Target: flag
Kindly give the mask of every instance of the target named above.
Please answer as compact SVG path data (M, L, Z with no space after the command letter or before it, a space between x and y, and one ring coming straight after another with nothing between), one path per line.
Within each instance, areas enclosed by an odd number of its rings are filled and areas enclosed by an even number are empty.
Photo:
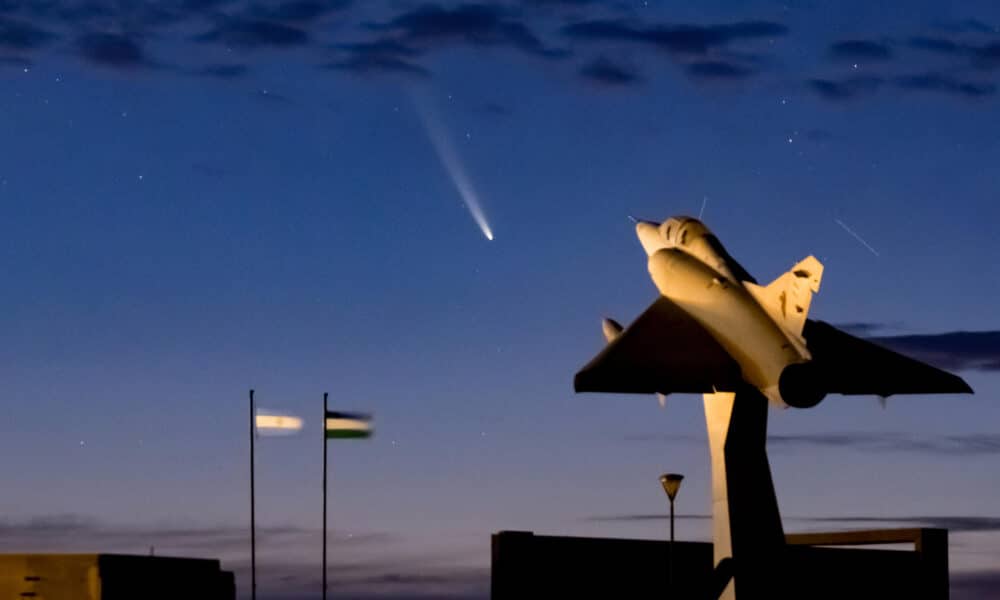
M255 425L257 432L263 435L288 435L293 434L301 430L303 425L303 420L295 416L267 411L257 411L255 418Z
M370 415L330 411L327 411L325 421L325 438L330 439L361 438L367 438L372 435L373 429L371 423L372 419Z

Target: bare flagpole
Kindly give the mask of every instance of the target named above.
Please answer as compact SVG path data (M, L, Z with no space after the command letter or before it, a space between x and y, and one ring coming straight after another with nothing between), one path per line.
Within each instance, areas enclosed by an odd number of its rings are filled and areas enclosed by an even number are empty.
M322 528L323 541L322 552L322 566L323 570L322 579L322 599L326 600L327 596L327 455L326 422L328 393L323 393L323 416L321 421L322 425L321 430L323 438L323 495Z
M256 581L255 526L255 492L254 469L254 453L255 419L254 390L252 388L249 393L250 403L250 493L251 515L251 599L256 600Z

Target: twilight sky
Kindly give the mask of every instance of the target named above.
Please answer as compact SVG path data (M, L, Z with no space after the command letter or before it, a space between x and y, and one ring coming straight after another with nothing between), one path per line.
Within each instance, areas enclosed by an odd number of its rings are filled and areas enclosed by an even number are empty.
M812 252L827 268L810 316L882 338L915 356L960 371L977 395L893 398L884 411L874 399L831 396L813 410L771 411L769 454L787 531L918 524L950 527L954 598L979 598L1000 581L1000 331L996 309L1000 170L1000 11L995 2L909 2L904 11L872 2L613 2L550 0L471 4L329 0L0 1L0 378L4 383L0 417L0 551L147 551L220 557L248 591L247 389L256 388L259 406L306 417L303 435L258 444L258 519L262 598L312 598L318 590L322 392L330 392L333 408L374 412L377 434L370 442L331 442L331 588L351 597L443 595L482 597L488 588L489 534L502 528L582 535L663 537L665 507L656 477L666 469L687 474L677 507L689 516L709 513L709 463L700 398L677 395L661 410L652 397L572 394L572 375L602 347L601 316L629 322L656 297L627 214L655 220L699 211L730 252L763 283ZM476 195L495 240L487 241L458 190ZM707 520L681 519L679 538L709 539Z

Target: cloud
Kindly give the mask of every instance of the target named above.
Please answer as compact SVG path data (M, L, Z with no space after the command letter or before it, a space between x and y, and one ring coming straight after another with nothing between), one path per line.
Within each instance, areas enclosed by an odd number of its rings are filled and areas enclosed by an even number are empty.
M336 48L358 54L402 57L414 57L420 55L420 51L393 39L385 38L364 42L340 44Z
M574 40L597 42L630 42L656 48L674 54L683 55L704 56L714 49L722 48L736 41L785 36L789 29L782 24L766 21L744 21L731 24L707 26L695 25L665 25L649 26L637 25L621 20L591 20L565 25L562 30L563 34Z
M770 447L804 448L809 447L858 450L865 452L893 452L958 457L1000 455L1000 434L987 433L931 435L881 431L883 432L835 432L800 434L770 434L767 441ZM648 433L626 435L624 441L637 442L704 443L704 438L685 434Z
M915 516L848 516L800 518L795 520L817 523L886 524L905 524L922 528L943 528L955 533L968 532L985 532L1000 531L1000 517L974 516L956 516L952 515L934 516L919 515Z
M637 514L628 514L606 515L593 516L585 517L584 520L592 522L652 521L657 521L669 519L669 514L658 514L641 513ZM674 516L676 520L696 520L700 521L712 519L712 515L690 514L678 514Z
M752 70L730 62L722 61L698 61L687 65L686 70L687 74L694 79L702 81L742 80L754 74Z
M206 77L227 80L241 78L247 75L250 70L248 66L244 64L213 64L192 71L193 74Z
M832 58L836 60L855 62L856 61L886 61L892 58L892 52L888 45L884 43L865 40L846 40L838 42L832 44L829 51Z
M503 7L493 4L463 4L452 8L431 4L426 4L400 14L383 23L369 24L370 29L387 33L405 43L427 49L438 46L452 44L466 44L476 46L505 46L517 49L531 55L549 58L566 57L566 51L548 47L523 23L511 17Z
M911 47L941 54L952 55L960 55L968 52L969 47L949 39L936 37L920 36L914 36L909 39L908 43Z
M597 4L597 0L523 0L523 3L528 6L539 7L570 7L577 8Z
M579 75L585 80L598 85L608 87L627 87L641 83L642 79L634 69L625 65L615 63L605 58L599 58L582 66L579 71Z
M979 570L981 571L952 572L949 577L950 589L950 597L954 600L989 600L995 598L996 592L1000 587L1000 570Z
M883 78L871 76L855 76L839 80L821 79L812 79L807 82L808 87L823 99L840 102L854 99L864 95L870 94L878 90L884 82Z
M40 47L54 40L57 36L50 32L35 26L29 23L7 18L0 16L0 49L19 51L30 50Z
M1000 42L995 42L974 48L973 53L973 58L976 65L981 68L991 69L1000 66Z
M157 555L207 556L222 559L224 569L235 572L240 590L249 587L250 567L247 557L250 543L248 526L221 525L201 527L165 526L136 527L115 525L79 515L52 515L20 520L0 520L0 551L19 552L92 552L146 554L152 546ZM487 567L453 565L463 562L460 557L425 552L408 553L397 545L402 539L397 535L379 532L339 533L331 532L328 539L332 554L328 569L330 578L337 583L337 597L364 598L426 598L437 597L488 598L489 574ZM270 550L264 557L258 557L257 572L259 591L262 595L316 599L322 571L315 557L321 538L321 531L290 526L257 526L257 544ZM295 555L310 557L299 562L275 562L266 556L290 557Z
M654 22L626 3L591 0L516 0L504 3L470 0L463 2L382 3L373 11L370 4L344 0L160 0L156 2L122 2L115 0L79 0L31 2L0 0L0 64L31 64L46 53L57 55L64 37L84 65L121 70L148 68L150 73L174 72L221 80L251 76L255 66L270 53L298 48L293 57L328 69L361 76L385 75L426 80L432 74L428 54L447 47L505 48L544 59L564 59L573 54L563 43L594 48L596 56L607 56L623 45L675 60L689 80L699 84L750 80L776 61L770 56L740 45L775 40L790 34L787 25L773 20L750 19L716 24ZM926 91L957 98L978 98L996 95L995 83L952 74L953 70L936 66L924 73L918 64L915 74L897 72L879 77L850 75L808 79L806 86L823 99L840 102L865 96L888 84L901 91ZM954 58L980 72L1000 68L1000 42L988 36L995 28L967 18L908 39L906 46ZM566 68L576 70L579 80L598 85L628 87L644 80L636 67L600 58ZM889 61L900 48L887 39L840 39L828 47L835 60ZM222 65L209 61L201 66L177 67L193 43L218 45L227 50ZM535 29L535 22L553 25L558 38L552 41ZM352 31L361 36L356 39L334 37ZM154 41L162 57L149 55ZM361 15L370 14L372 21L363 21Z
M116 525L80 515L69 514L42 516L21 520L0 520L0 547L8 551L78 551L129 552L144 551L151 546L171 551L227 554L233 552L241 553L249 547L249 530L245 525L189 526L162 525L145 527ZM290 526L257 526L257 538L259 542L276 546L310 544L320 539L319 531ZM340 534L329 537L331 544L354 546L395 542L399 539L390 533L368 532L350 535Z
M826 433L791 435L769 435L768 442L769 446L849 448L869 452L898 452L952 456L987 456L1000 454L1000 434L981 433L975 434L936 435L932 436L915 434L887 432L863 433Z
M993 83L981 83L959 80L947 75L936 73L925 73L899 77L894 80L897 86L905 90L929 91L961 96L969 98L979 98L995 94L997 89Z
M345 10L352 4L351 0L290 0L280 3L275 6L255 5L252 10L255 17L260 19L287 22L310 22L332 13Z
M420 78L428 78L431 74L429 70L418 64L397 56L376 54L368 54L360 53L340 61L331 62L325 65L327 69L344 71L359 75L394 74Z
M326 64L325 68L349 72L359 75L394 74L420 78L430 77L430 71L413 60L423 53L419 50L392 38L381 38L370 41L336 45L336 49L347 52L347 57Z
M972 18L955 20L945 21L939 21L934 25L938 29L954 33L977 33L981 34L1000 33L1000 27L995 27L988 24L981 20Z
M275 21L259 19L236 17L220 17L214 28L196 38L199 41L216 43L250 49L266 47L273 48L284 48L305 46L311 38L305 30L297 26Z
M930 515L900 516L843 516L821 517L783 517L787 521L821 524L839 523L848 524L879 524L883 525L902 524L923 528L943 528L955 533L970 532L987 532L1000 531L1000 517L961 515ZM660 521L670 519L669 514L637 513L585 517L584 520L594 522ZM679 520L711 520L713 515L703 514L685 514L674 516Z
M950 370L975 370L989 372L1000 371L1000 331L984 331L976 332L959 331L937 334L923 334L875 337L870 340L911 357Z
M32 62L25 58L17 56L0 56L0 66L6 67L23 68L27 68L31 66Z
M988 70L1000 67L1000 42L991 42L983 44L977 44L958 41L947 38L928 36L914 36L907 41L911 47L946 56L960 56L968 59L974 67L984 70Z
M847 322L834 324L834 327L853 335L864 337L869 337L878 332L884 331L888 329L900 329L901 323L867 322Z
M488 567L462 566L442 566L432 561L405 557L384 557L377 560L338 562L334 559L328 566L328 577L336 598L350 598L354 600L387 599L411 600L448 598L471 600L488 600L490 575ZM317 600L321 582L321 569L319 564L297 563L263 563L257 566L258 591L261 596L279 597L285 600ZM242 563L227 563L225 567L233 570L237 578L237 588L244 589L249 586L250 565Z
M76 44L79 55L85 60L93 64L116 69L131 69L154 66L152 62L147 55L139 41L126 34L93 33L82 35L77 39Z

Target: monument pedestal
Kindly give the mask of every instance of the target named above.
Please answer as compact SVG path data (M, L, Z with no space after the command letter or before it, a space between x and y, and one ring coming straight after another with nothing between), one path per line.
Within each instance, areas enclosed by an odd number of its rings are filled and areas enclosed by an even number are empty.
M716 599L736 600L738 590L740 599L781 598L779 569L785 545L784 534L766 453L768 401L760 392L748 386L736 392L721 392L703 395L704 407L711 455L713 536Z

